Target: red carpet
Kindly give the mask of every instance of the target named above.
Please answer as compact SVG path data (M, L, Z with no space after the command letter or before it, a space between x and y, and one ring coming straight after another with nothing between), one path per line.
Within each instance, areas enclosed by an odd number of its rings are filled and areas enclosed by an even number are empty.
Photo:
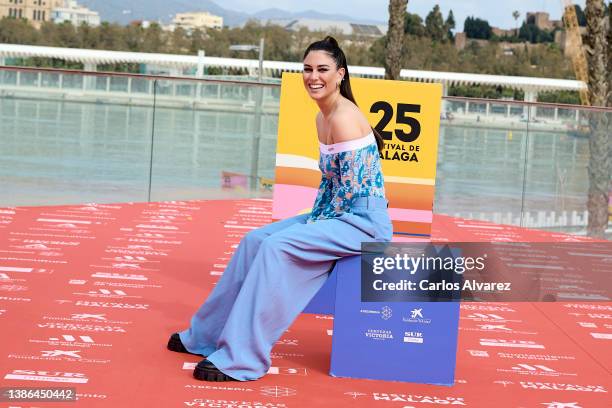
M170 333L186 327L193 312L202 302L218 278L242 235L251 228L269 222L272 202L265 200L199 201L138 204L0 208L0 387L76 387L79 401L68 403L30 402L0 403L7 407L213 407L236 408L259 407L431 407L436 406L574 408L611 406L612 332L612 303L462 303L456 386L447 387L391 382L340 379L328 376L332 320L325 316L302 315L274 348L272 372L257 382L212 384L192 379L192 365L201 359L197 356L173 353L164 348ZM434 237L458 241L502 239L541 241L560 241L573 238L563 235L438 216L434 218Z

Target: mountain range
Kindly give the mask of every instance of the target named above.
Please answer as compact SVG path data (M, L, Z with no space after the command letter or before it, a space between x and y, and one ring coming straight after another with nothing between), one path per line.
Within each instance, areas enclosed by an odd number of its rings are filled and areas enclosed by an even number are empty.
M222 7L210 0L198 0L194 1L180 0L132 0L128 3L124 0L79 0L78 3L87 7L92 10L99 12L101 20L123 24L136 20L160 21L164 23L170 22L176 13L194 11L206 11L224 18L224 25L231 27L239 26L251 19L257 19L264 22L270 19L285 19L306 18L326 20L337 20L368 24L386 24L380 21L357 19L346 15L321 13L313 10L294 12L273 8L264 10L251 14L240 11L230 10Z

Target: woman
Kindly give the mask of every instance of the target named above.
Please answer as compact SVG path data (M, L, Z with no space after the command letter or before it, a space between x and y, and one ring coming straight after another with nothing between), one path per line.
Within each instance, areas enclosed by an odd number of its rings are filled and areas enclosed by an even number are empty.
M167 347L173 351L209 356L198 364L193 373L195 378L208 381L255 380L264 375L270 367L270 352L272 347L325 282L335 261L342 257L359 254L362 241L389 241L393 230L388 216L379 153L383 143L358 108L352 95L346 58L335 39L327 37L310 45L305 52L303 78L305 89L320 109L316 121L320 150L319 166L323 174L318 194L311 213L292 217L249 232L242 240L221 278L206 301L194 315L189 329L171 336Z

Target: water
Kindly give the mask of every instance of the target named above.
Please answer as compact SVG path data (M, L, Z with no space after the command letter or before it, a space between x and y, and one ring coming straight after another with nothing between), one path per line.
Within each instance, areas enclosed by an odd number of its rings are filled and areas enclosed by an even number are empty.
M248 189L228 190L222 188L224 171L268 178L274 178L277 114L261 114L261 130L257 152L257 115L253 112L208 111L176 108L157 108L153 127L153 108L124 105L0 98L0 206L67 204L87 202L104 202L148 201L150 176L151 200L188 199L212 199L251 196L270 197L269 192ZM482 124L456 125L447 122L441 127L436 187L435 212L483 219L494 213L520 215L521 211L585 211L587 184L588 145L586 139L576 138L564 132L540 132L482 128ZM153 139L153 164L149 164Z
M587 172L588 154L588 140L574 137L562 132L540 132L447 126L441 128L436 184L435 210L440 213L451 214L460 214L484 212L520 212L522 206L525 211L584 211L588 184Z

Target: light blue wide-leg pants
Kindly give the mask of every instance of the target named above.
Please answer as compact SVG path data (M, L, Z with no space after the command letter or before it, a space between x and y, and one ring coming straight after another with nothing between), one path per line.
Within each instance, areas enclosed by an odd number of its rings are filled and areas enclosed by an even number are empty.
M250 232L244 237L211 294L191 319L191 327L179 333L182 342L188 351L206 356L219 370L233 378L243 381L257 379L266 374L270 366L271 348L323 285L335 261L342 257L359 254L362 242L373 241L387 241L391 239L392 228L386 208L387 202L384 198L367 197L355 199L350 212L335 218L306 223L308 213L270 224Z

